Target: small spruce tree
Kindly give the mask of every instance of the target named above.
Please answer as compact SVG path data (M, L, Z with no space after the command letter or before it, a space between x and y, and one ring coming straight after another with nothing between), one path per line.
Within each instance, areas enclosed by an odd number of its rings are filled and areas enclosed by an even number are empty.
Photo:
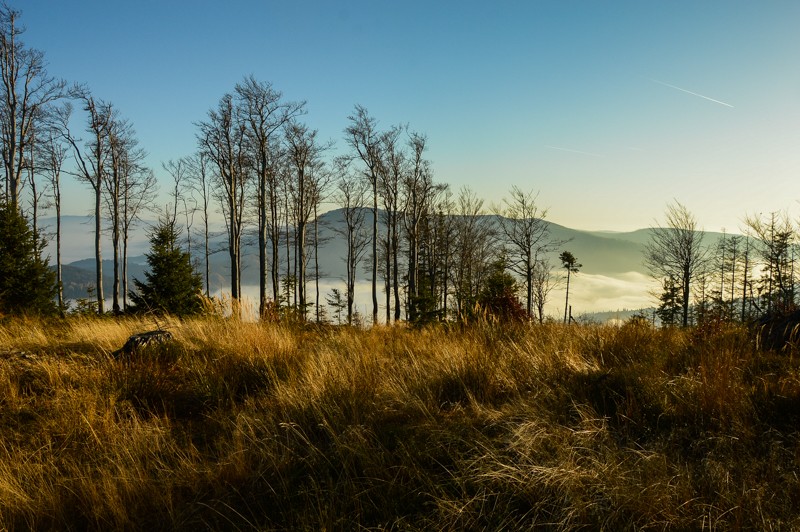
M0 202L0 314L15 314L52 315L58 311L55 301L57 290L55 273L41 255L44 242L43 236L35 234L29 225L27 220L17 208L5 202Z
M177 243L179 236L174 222L161 220L150 235L151 251L146 255L149 269L145 274L145 282L134 278L135 291L130 292L130 298L133 304L132 312L142 312L151 311L161 314L171 314L177 316L184 316L202 313L203 308L200 296L203 286L202 278L193 268L189 254L181 249Z
M681 288L677 280L674 276L664 277L663 284L663 290L659 298L660 302L656 314L660 320L662 326L676 326L680 324L681 312L683 305Z

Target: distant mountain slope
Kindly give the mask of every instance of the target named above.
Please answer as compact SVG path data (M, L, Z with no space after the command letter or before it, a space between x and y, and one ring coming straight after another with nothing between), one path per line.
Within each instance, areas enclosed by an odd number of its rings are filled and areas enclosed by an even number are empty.
M87 258L94 257L95 253L94 230L94 219L90 216L82 216L71 215L62 217L62 264L67 264ZM130 235L128 244L129 256L142 255L149 249L149 242L147 236L148 223L141 223L136 225ZM44 232L47 240L44 255L50 257L51 262L55 262L56 252L55 232L56 228L56 220L53 216L39 219L39 226ZM109 233L105 232L102 237L101 245L104 255L110 255L112 247Z
M74 299L87 297L89 288L96 286L95 259L83 259L62 266L62 274L64 289L64 298L69 299ZM129 258L128 269L128 277L131 290L133 287L133 278L143 279L146 268L144 256ZM103 284L106 297L110 297L113 284L113 260L103 260Z

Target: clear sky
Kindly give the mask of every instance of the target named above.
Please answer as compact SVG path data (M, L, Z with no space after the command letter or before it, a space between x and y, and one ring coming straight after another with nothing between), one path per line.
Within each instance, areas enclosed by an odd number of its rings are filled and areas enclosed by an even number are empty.
M628 230L652 225L673 198L689 206L705 229L736 231L744 214L787 209L796 214L800 163L800 2L708 1L402 1L365 0L349 1L11 0L10 5L22 11L26 44L45 51L51 74L88 85L97 97L112 102L134 125L152 166L159 174L161 162L195 151L195 123L247 74L272 83L287 99L308 101L307 123L344 150L342 132L355 103L366 106L384 128L402 122L427 135L436 179L457 188L467 184L490 202L499 202L511 186L540 191L540 203L550 207L550 221L580 229ZM73 196L72 213L88 212L84 193Z

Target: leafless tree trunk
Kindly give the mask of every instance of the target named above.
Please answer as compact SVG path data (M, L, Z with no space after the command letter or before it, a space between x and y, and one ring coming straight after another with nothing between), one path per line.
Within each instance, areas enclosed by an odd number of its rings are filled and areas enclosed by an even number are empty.
M125 126L113 121L110 130L111 178L106 180L107 200L110 215L113 255L113 275L112 304L113 314L121 313L120 282L120 249L121 209L120 200L122 184L122 170L123 146L122 131L117 129Z
M319 231L320 222L319 219L319 208L326 199L329 193L333 178L330 169L322 165L316 167L312 176L313 190L311 195L311 199L313 206L314 237L313 242L315 266L315 297L316 319L317 323L321 321L319 297L320 299L319 281L321 273L319 263L319 248L331 237L321 238Z
M48 75L45 68L44 54L38 50L25 47L18 37L25 31L19 25L20 12L3 3L0 7L0 98L0 114L3 118L0 129L5 177L5 196L15 208L19 206L19 194L22 186L25 168L30 166L27 160L33 140L31 133L36 121L42 118L42 112L47 104L63 97L66 85L64 81L56 80Z
M67 156L67 149L60 140L60 136L56 128L51 126L47 131L43 142L39 145L40 153L39 159L43 161L42 167L50 185L56 217L56 269L58 292L58 302L59 310L63 317L65 310L63 291L63 285L61 251L61 175L63 166ZM70 107L66 106L53 111L55 115L72 112Z
M306 126L293 121L286 127L286 142L292 175L291 186L293 209L295 216L295 240L294 253L296 268L296 277L299 309L305 321L308 303L307 288L307 238L308 224L320 202L329 181L328 173L320 155L329 148L331 144L321 145L316 140L317 132L308 130Z
M141 221L141 213L152 206L157 188L157 183L152 170L144 168L138 164L130 164L127 160L123 167L123 180L121 206L122 270L121 274L122 296L122 308L127 310L128 286L128 248L130 232L136 222Z
M346 267L346 284L347 324L353 324L353 309L357 267L363 258L369 243L369 237L364 229L366 209L364 207L367 193L366 182L352 175L347 160L339 157L335 162L338 179L336 186L335 201L341 206L344 222L343 226L338 226L335 230L345 238L346 244L346 254L344 258Z
M373 324L378 322L378 299L377 294L378 256L378 173L381 160L380 136L376 128L376 122L364 107L356 105L354 113L348 117L350 124L345 131L348 143L366 167L364 175L372 190L373 203L372 208L372 284Z
M553 267L546 256L542 256L537 259L534 268L532 278L532 288L533 302L536 309L539 324L543 323L544 317L544 310L549 294L557 284L557 280L552 273Z
M391 318L391 296L394 295L394 322L399 321L401 314L401 308L399 288L399 211L400 187L408 170L407 158L399 144L399 138L404 128L394 127L382 135L383 161L379 168L380 172L380 185L381 195L383 199L386 228L385 246L386 252L386 319L388 324Z
M125 219L131 174L144 157L144 152L137 148L137 141L132 126L127 121L119 120L112 116L108 132L110 164L110 173L105 181L106 204L109 211L112 238L113 258L113 281L112 302L113 312L118 315L124 308L127 301L127 282L122 280L127 276L127 233Z
M426 146L426 138L422 135L412 132L409 142L411 150L410 168L402 184L404 200L403 219L409 253L408 274L408 319L413 322L417 317L417 299L420 295L418 288L418 280L420 273L420 260L421 222L429 211L436 195L441 189L434 184L429 162L423 157Z
M102 202L104 182L106 178L106 165L108 157L108 141L112 111L111 104L96 101L92 95L85 88L77 88L74 92L74 96L80 99L84 105L84 109L88 114L88 130L92 136L91 140L86 143L85 151L80 145L80 140L71 134L68 123L63 120L59 123L59 127L64 139L71 146L77 166L77 178L89 184L95 194L95 247L96 281L96 295L98 307L98 313L103 314L105 310L104 299L101 237L102 233Z
M698 229L696 219L685 206L676 201L666 207L666 226L651 228L651 240L645 247L645 263L655 278L660 279L671 276L680 281L682 300L682 323L684 327L689 325L689 310L691 295L691 285L696 273L701 270L706 261L706 254L702 244L704 233Z
M290 230L292 225L290 219L289 196L288 178L287 181L287 186L285 189L284 205L285 223L285 235L286 257L286 274L285 278L286 294L286 302L287 306L296 306L296 287L292 281L291 256L290 241L291 243ZM294 302L292 302L292 296L294 296Z
M39 211L46 191L38 189L36 177L37 173L36 152L38 151L37 146L41 141L36 139L37 128L40 122L38 120L36 126L30 129L30 137L28 145L29 155L26 163L26 167L28 171L28 180L31 190L30 198L31 206L31 215L34 245L37 251L41 252L42 243L40 238L38 222L39 222Z
M320 297L319 280L320 276L319 259L319 247L320 243L318 206L318 202L314 202L313 225L314 223L314 265L315 273L314 271L315 287L315 319L316 323L320 323Z
M473 308L476 303L485 273L496 254L495 233L491 220L483 211L483 200L479 198L469 188L462 188L456 200L455 234L454 238L455 262L452 269L455 294L456 311L459 319L464 319Z
M220 101L217 108L209 111L207 121L198 124L200 129L199 140L201 150L216 166L223 193L223 209L228 232L228 243L231 273L231 293L234 316L240 316L241 280L241 241L245 194L245 184L248 178L248 163L245 149L246 127L238 115L232 95L226 94Z
M207 162L207 157L201 152L199 152L188 160L190 182L194 192L200 194L201 213L203 224L204 260L205 282L205 291L206 297L210 297L210 279L209 214L210 204L212 195L210 187L210 177L208 173Z
M278 302L278 265L279 215L277 207L277 200L279 192L279 175L278 162L281 156L279 143L274 135L292 119L304 111L305 102L283 102L281 93L275 90L270 83L260 82L250 75L236 86L237 104L240 108L245 123L249 147L254 162L257 182L259 269L259 303L260 315L264 315L267 304L267 241L271 240L272 250L272 277L273 301Z
M541 209L537 204L538 195L531 192L524 192L515 186L511 188L510 199L504 200L504 206L497 210L499 225L505 239L511 261L511 267L524 279L526 294L526 309L529 319L532 315L533 299L533 280L537 259L545 253L554 249L559 244L549 239L549 227L545 220L547 209Z

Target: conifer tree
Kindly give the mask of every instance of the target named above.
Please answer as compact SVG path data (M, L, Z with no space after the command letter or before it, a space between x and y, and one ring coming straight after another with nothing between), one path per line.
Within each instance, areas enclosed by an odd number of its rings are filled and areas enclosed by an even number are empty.
M565 304L564 323L568 323L568 320L572 320L569 310L569 297L570 277L573 273L577 274L582 266L582 264L577 263L576 257L570 251L564 251L559 255L559 259L567 272L566 293Z
M0 314L26 314L49 315L58 312L54 299L57 291L55 272L49 268L47 261L41 257L41 250L44 245L43 237L39 235L37 244L37 237L22 214L13 204L2 202L0 206Z
M135 312L152 311L158 313L166 313L178 316L198 314L202 311L202 302L199 296L202 292L203 284L202 277L193 268L189 254L181 249L178 244L179 236L173 220L161 220L150 236L151 252L146 254L149 270L145 274L145 281L134 279L136 291L129 293Z
M521 322L527 320L527 314L517 296L518 288L516 280L508 271L508 261L503 253L499 258L490 265L486 281L478 297L478 302L481 308L489 315L503 322Z
M656 312L663 326L675 326L681 324L681 313L683 305L681 286L678 280L673 276L669 276L663 280L663 291L659 298L660 303Z

